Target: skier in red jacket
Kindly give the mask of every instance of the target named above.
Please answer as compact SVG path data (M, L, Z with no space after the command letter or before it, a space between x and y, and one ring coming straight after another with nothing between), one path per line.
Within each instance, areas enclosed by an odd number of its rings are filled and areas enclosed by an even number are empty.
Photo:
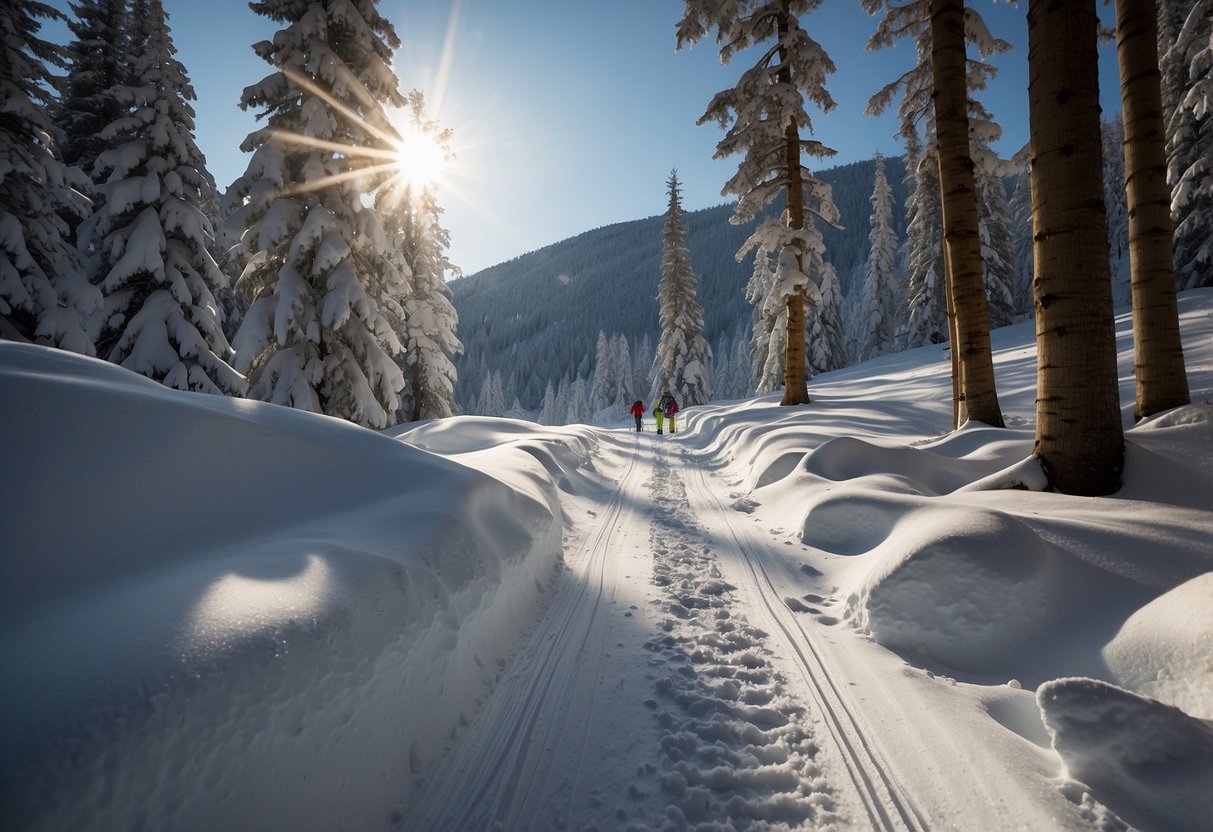
M639 432L642 430L642 416L647 411L641 400L636 400L630 409L630 413L635 417L636 431Z

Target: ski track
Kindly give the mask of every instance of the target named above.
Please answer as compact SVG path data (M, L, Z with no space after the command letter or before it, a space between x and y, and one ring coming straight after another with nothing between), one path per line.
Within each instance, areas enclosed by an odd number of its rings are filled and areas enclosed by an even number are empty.
M713 519L717 535L735 555L740 581L755 602L751 609L765 611L766 623L781 646L794 662L806 689L812 693L815 707L843 763L866 814L867 825L874 829L926 831L929 825L865 731L840 683L831 672L820 651L792 613L797 611L817 612L791 599L783 599L763 566L761 551L768 543L755 539L752 531L737 524L733 518L737 509L730 510L721 500L703 468L694 464L690 455L684 455L684 469L688 471L693 484L692 493L697 516ZM833 619L822 616L822 624L833 624Z
M762 569L760 541L738 525L694 457L680 452L675 440L636 433L629 459L608 501L566 552L566 569L536 630L476 717L415 788L415 798L396 828L423 830L674 830L692 828L739 830L869 828L920 832L928 827L863 732L836 680Z

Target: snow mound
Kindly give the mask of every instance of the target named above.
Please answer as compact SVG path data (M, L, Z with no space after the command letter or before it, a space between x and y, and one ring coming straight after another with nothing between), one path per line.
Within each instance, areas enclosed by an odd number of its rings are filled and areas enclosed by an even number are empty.
M958 670L991 673L1025 650L1048 631L1067 604L1068 556L1020 521L999 513L963 507L943 507L917 516L877 549L875 566L848 599L847 610L858 628L886 647L912 652Z
M473 714L542 604L560 561L561 529L558 489L541 463L521 451L508 477L495 477L345 422L273 405L174 391L108 363L34 346L0 343L0 399L22 405L0 409L0 502L5 512L0 603L0 665L22 682L0 686L0 818L22 829L116 829L151 824L164 828L377 828L399 815L414 778Z
M1213 812L1213 723L1190 717L1178 709L1100 681L1084 678L1063 678L1043 684L1036 693L1045 726L1070 776L1091 786L1097 798L1138 828L1185 830L1206 828Z
M805 514L800 531L800 539L807 545L838 555L859 555L876 548L887 539L899 521L915 510L926 505L920 496L901 496L884 490L845 487L826 491L811 502Z
M1213 571L1187 581L1138 610L1127 620L1119 633L1103 650L1103 656L1116 681L1133 691L1153 697L1197 717L1213 720Z

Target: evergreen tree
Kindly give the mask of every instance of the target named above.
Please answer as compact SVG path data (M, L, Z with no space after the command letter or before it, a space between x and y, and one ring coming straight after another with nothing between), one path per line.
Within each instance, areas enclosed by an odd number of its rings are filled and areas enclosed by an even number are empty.
M930 150L922 150L913 141L907 149L907 175L912 189L907 204L908 223L906 244L908 248L907 305L909 312L906 347L913 348L948 340L947 306L945 276L942 252L942 227L937 164Z
M506 411L504 388L500 372L490 372L485 379L479 398L479 415L493 417L503 417Z
M612 353L617 379L618 388L615 403L626 404L632 402L641 395L639 386L636 384L628 340L622 334L618 334L612 338Z
M780 388L783 383L787 308L780 297L773 297L777 266L769 246L782 226L776 221L767 220L775 226L766 234L753 236L750 240L755 250L754 269L746 290L746 297L753 307L751 326L751 387L761 396Z
M1191 7L1178 33L1164 55L1163 65L1172 69L1163 76L1175 78L1170 91L1164 86L1164 102L1170 97L1175 103L1167 116L1168 180L1171 185L1171 208L1174 225L1174 263L1178 288L1185 289L1213 286L1213 0L1197 0ZM1162 7L1171 8L1175 3L1163 3Z
M891 192L886 176L883 156L877 152L875 181L871 200L872 208L868 256L863 291L862 311L863 339L858 356L860 360L866 360L895 351L894 324L897 288L895 275L897 239L893 224L893 214Z
M810 271L818 290L818 296L807 317L808 333L806 339L808 347L808 368L811 375L815 375L844 367L846 363L845 338L841 322L841 312L842 296L840 283L832 266L822 260L820 252L811 251L808 258Z
M685 0L685 11L677 31L678 46L699 41L714 27L722 63L746 48L774 40L772 47L758 50L758 62L743 74L734 88L718 93L699 122L714 121L728 131L717 147L716 158L744 152L744 159L722 192L739 196L732 222L746 223L781 192L785 196L784 230L764 222L758 232L770 237L766 249L779 254L773 294L786 304L783 406L808 403L805 337L805 308L816 292L805 262L811 253L825 249L812 217L837 226L838 213L829 187L800 164L803 153L822 159L836 152L819 142L801 139L801 128L811 132L811 122L803 104L806 97L827 112L836 105L824 86L824 78L835 69L825 50L800 27L799 16L815 10L821 0L750 0L734 3L719 3L714 0Z
M38 37L42 19L59 20L63 15L40 2L17 0L0 5L0 182L0 337L35 342L88 355L95 355L94 333L88 319L100 309L101 293L84 278L79 254L69 240L69 220L80 221L87 213L87 201L76 188L86 187L79 172L65 166L53 153L59 132L47 113L54 104L51 92L56 80L46 66L64 66L64 50Z
M654 365L655 387L668 388L683 407L707 403L712 393L709 377L711 349L703 335L703 310L696 298L697 279L693 271L689 251L685 244L686 226L682 218L681 191L675 170L666 181L669 197L662 238L662 263L658 294L661 329Z
M587 381L579 375L570 386L567 410L565 414L565 424L583 424L589 421L591 414Z
M437 201L437 183L416 181L401 176L381 192L378 202L388 236L398 257L397 267L406 280L401 283L404 292L397 300L404 318L398 330L405 350L399 357L406 384L402 397L401 414L409 421L448 417L455 412L454 390L458 375L452 358L464 349L456 335L458 318L447 283L447 274L459 275L445 254L450 242L449 233L441 224L442 209ZM428 140L450 157L451 131L426 118L424 95L416 89L408 93L408 140Z
M547 383L538 420L540 424L551 426L559 424L556 407L557 397L550 379Z
M1033 241L1032 224L1032 201L1030 175L1027 165L1023 164L1018 172L1009 208L1011 218L1014 310L1017 315L1027 315L1032 313Z
M253 154L246 171L228 190L229 223L239 236L239 255L245 268L237 286L251 302L236 340L236 368L249 373L251 397L345 418L369 427L384 427L400 407L405 380L393 357L404 351L385 308L403 294L401 273L377 212L362 205L363 195L378 186L389 165L371 166L366 159L390 154L387 140L393 134L383 105L405 106L389 63L399 42L391 24L378 13L376 0L265 0L250 4L257 13L284 24L271 41L258 42L253 48L275 71L243 92L242 108L262 108L266 124L248 136L241 148Z
M132 66L139 85L115 87L110 93L127 114L103 128L99 137L112 146L97 157L94 170L107 178L98 188L99 208L80 226L81 243L96 253L90 263L93 280L105 295L104 318L97 351L101 357L177 389L237 396L244 394L245 380L226 363L233 352L225 336L214 292L228 283L207 250L214 232L202 209L214 199L215 185L194 139L194 92L174 47L161 0L150 0L142 25L147 33L144 50Z
M611 405L618 386L616 376L616 369L611 352L611 343L603 331L599 330L596 348L595 368L590 399L592 407L595 411L604 409Z
M1103 167L1104 200L1107 217L1107 230L1109 246L1109 260L1113 286L1114 305L1128 305L1130 299L1129 276L1129 214L1125 190L1124 123L1119 113L1114 119L1101 119L1101 128Z
M104 176L93 168L98 156L113 145L112 140L104 137L103 131L126 113L130 106L115 98L114 89L140 83L133 76L131 62L143 52L133 52L130 35L131 29L143 26L143 21L127 17L127 0L78 0L70 5L76 16L67 23L74 38L67 48L69 59L68 69L55 119L63 134L61 156L65 164L78 167L95 183L104 182Z
M1014 245L1009 204L1002 178L987 166L979 166L975 173L979 214L984 278L989 324L992 329L1012 324L1016 319Z

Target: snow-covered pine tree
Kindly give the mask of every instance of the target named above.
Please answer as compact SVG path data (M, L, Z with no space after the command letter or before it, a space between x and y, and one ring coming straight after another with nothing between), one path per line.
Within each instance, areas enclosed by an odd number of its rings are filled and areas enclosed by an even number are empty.
M617 334L612 339L612 353L617 379L617 391L614 404L629 404L641 395L640 388L635 381L632 360L628 340L623 334Z
M564 416L564 424L580 424L587 423L591 416L591 410L589 400L589 384L585 378L579 376L570 384L568 406Z
M907 200L907 305L909 314L905 347L910 348L948 341L947 300L942 245L942 228L938 165L931 150L920 147L917 141L910 141L907 147L906 175L910 182L910 194Z
M540 424L551 426L559 424L556 407L557 397L550 379L547 383L538 420Z
M636 395L643 395L642 391L649 390L653 385L652 372L652 361L650 357L655 354L650 336L646 333L642 337L637 347L632 350L633 362L633 376L636 386Z
M811 132L811 121L803 103L806 97L827 112L836 105L824 86L824 78L835 69L824 49L800 26L799 17L820 6L820 0L747 0L728 4L711 0L684 0L684 15L677 28L677 47L699 41L715 28L722 63L743 50L773 40L773 47L756 50L759 60L743 74L734 88L717 93L698 123L713 121L728 131L717 147L715 158L745 153L736 173L726 184L721 193L740 197L731 221L739 225L752 220L759 210L782 193L785 199L783 232L766 223L755 233L771 237L765 244L779 259L773 293L785 303L784 406L807 403L805 306L817 292L805 263L810 251L824 251L821 234L814 226L814 217L835 226L840 218L829 187L801 164L803 153L821 159L836 152L819 142L801 139L801 129ZM785 257L783 247L792 247ZM743 251L756 247L747 243Z
M978 163L975 173L976 196L978 205L984 278L989 325L992 330L1015 322L1015 287L1014 246L1009 205L1001 176L989 166Z
M0 159L0 338L35 342L88 355L95 355L94 333L88 320L101 308L101 293L84 278L80 256L70 240L69 219L78 221L87 215L88 202L76 188L87 187L79 171L65 166L53 153L59 132L48 113L55 103L51 92L56 80L46 66L64 67L64 50L37 36L45 19L61 20L64 16L45 4L31 0L8 0L0 6Z
M685 243L687 229L682 217L680 184L675 169L666 181L669 199L663 227L661 273L658 290L658 299L661 328L654 364L654 388L668 388L683 407L705 404L711 397L711 383L709 377L711 349L703 334L703 310L696 298L697 279L692 268L690 253Z
M1032 278L1034 268L1032 230L1032 202L1030 174L1026 163L1020 167L1009 206L1012 232L1012 248L1014 309L1017 315L1028 315L1033 313L1033 301Z
M617 389L616 368L611 353L611 342L603 331L599 330L596 346L595 368L590 399L592 409L596 411L604 409L612 404L612 399Z
M878 152L875 157L876 167L874 187L871 199L872 208L869 250L863 287L862 315L863 339L858 356L860 360L866 360L895 351L895 310L897 287L895 271L898 241L893 225L892 194L886 176L883 156Z
M398 300L404 314L400 335L405 350L399 358L406 382L400 413L406 421L449 417L455 412L454 389L458 375L452 358L464 349L456 335L458 319L447 283L447 275L459 276L446 254L450 241L449 231L440 224L443 211L438 201L437 182L413 181L403 175L382 190L377 202L402 275L409 278L401 284L408 289ZM414 89L408 95L408 138L431 143L450 159L452 133L426 117L424 93Z
M341 417L369 427L385 427L400 406L405 380L393 357L405 351L385 309L402 294L402 276L376 210L363 206L364 195L378 187L393 165L372 163L390 156L392 130L384 106L405 106L390 64L399 41L390 22L379 14L376 0L264 0L250 4L255 12L285 25L269 40L254 44L254 51L275 70L243 92L241 107L262 109L265 125L247 137L241 148L253 154L245 173L228 189L228 223L239 237L238 254L244 269L237 285L251 304L235 340L237 368L250 374L250 397Z
M768 246L781 230L781 224L768 219L767 223L773 224L768 233L751 237L755 251L754 268L746 290L746 299L752 305L751 336L751 387L761 396L780 388L783 384L786 329L786 305L770 301L778 266ZM745 256L739 253L739 260Z
M1177 102L1167 121L1168 147L1168 180L1172 187L1172 217L1174 221L1174 257L1177 286L1181 289L1213 286L1213 0L1197 0L1191 8L1174 42L1167 51L1163 63L1177 68L1178 77L1184 79L1182 88L1171 93Z
M478 413L483 416L496 417L502 417L506 409L502 378L500 372L490 372L485 379L478 401L479 405Z
M105 177L93 169L97 157L112 146L112 140L103 137L103 131L127 112L129 108L115 97L115 91L133 82L131 61L138 54L132 50L131 33L143 26L144 20L128 19L127 0L77 0L70 5L75 15L67 22L73 38L67 47L68 61L67 73L62 85L63 94L55 111L55 120L63 135L61 157L66 165L78 167L94 183L104 182Z
M818 291L816 302L810 308L806 318L808 329L806 341L808 351L807 362L810 377L846 366L845 338L841 318L842 295L840 283L832 266L823 260L819 251L811 250L806 259Z
M96 158L98 208L80 227L81 244L94 253L90 261L91 277L105 295L103 326L97 342L99 356L177 389L241 397L246 389L245 379L226 362L233 352L225 336L214 292L228 283L207 249L214 235L203 208L214 200L215 185L194 139L193 89L175 51L161 0L150 0L141 26L147 35L142 54L132 63L138 86L118 85L110 93L126 113L104 128L99 137L111 146Z
M1131 299L1130 286L1128 208L1125 186L1124 129L1122 117L1119 113L1112 119L1101 118L1104 198L1107 215L1107 230L1114 305L1129 305Z

